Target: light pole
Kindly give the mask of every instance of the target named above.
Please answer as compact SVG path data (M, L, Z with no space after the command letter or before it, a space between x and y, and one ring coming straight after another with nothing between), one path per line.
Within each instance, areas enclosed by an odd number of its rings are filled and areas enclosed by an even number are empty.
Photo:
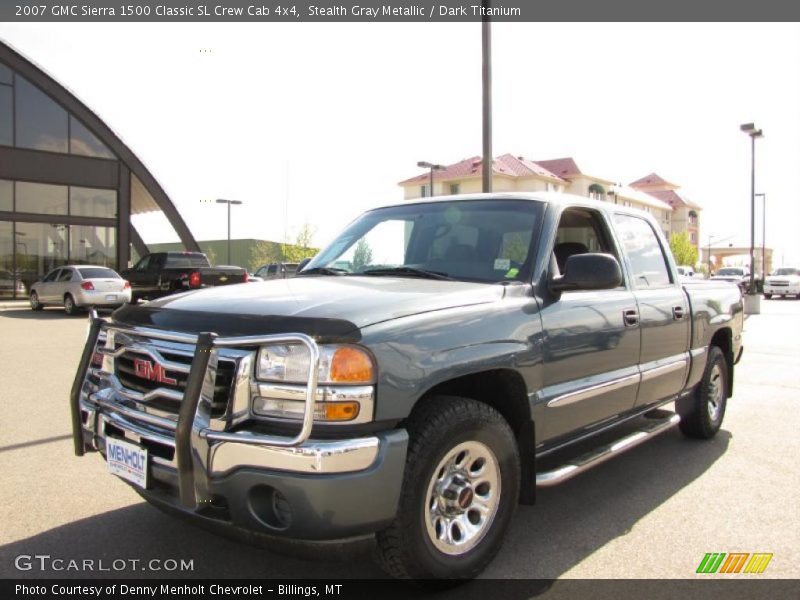
M417 166L422 168L426 168L430 169L430 196L434 195L433 189L434 187L434 171L439 170L445 170L446 168L444 165L431 163L426 161L418 161Z
M217 199L215 203L227 204L227 264L231 265L231 226L230 228L231 220L231 205L241 205L243 201L237 200Z
M766 193L758 193L753 196L758 197L758 196L762 197L762 274L762 287L767 275L766 268L766 257L765 250L766 246L765 242L766 226Z
M750 277L748 289L748 294L755 295L754 272L755 221L755 142L756 138L763 137L763 131L755 127L754 122L740 125L740 130L746 133L751 139L751 239L749 256L750 262Z
M482 20L482 149L483 153L482 162L482 192L487 193L492 192L493 163L492 152L492 89L491 68L492 64L491 55L491 24L488 16L490 4L490 0L482 0L482 6L486 15Z

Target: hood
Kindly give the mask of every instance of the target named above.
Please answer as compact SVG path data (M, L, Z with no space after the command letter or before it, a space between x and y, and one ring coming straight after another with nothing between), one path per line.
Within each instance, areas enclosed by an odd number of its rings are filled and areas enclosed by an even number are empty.
M214 331L222 335L247 335L296 331L324 337L339 337L376 323L427 312L491 302L503 299L505 288L500 285L394 277L302 276L293 278L216 287L170 296L139 306L124 307L113 314L116 322L189 332Z

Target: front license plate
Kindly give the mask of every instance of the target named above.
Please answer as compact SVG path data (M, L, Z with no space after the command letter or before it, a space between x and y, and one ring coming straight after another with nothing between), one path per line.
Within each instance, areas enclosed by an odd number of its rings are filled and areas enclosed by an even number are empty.
M133 444L119 440L106 438L106 446L107 464L109 472L135 484L143 489L147 488L147 450Z
M106 298L106 301L116 301L117 297L115 294L107 294L105 298Z

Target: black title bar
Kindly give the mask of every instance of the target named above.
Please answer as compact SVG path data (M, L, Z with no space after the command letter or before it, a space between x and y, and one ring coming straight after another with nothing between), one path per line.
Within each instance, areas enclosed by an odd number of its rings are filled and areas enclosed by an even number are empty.
M399 1L357 0L339 2L328 0L255 0L85 0L13 0L0 3L0 20L10 22L341 22L477 22L487 18L499 22L625 22L658 21L703 22L772 21L800 21L800 3L786 0L733 1L727 0L626 0L493 0L485 4L481 0Z

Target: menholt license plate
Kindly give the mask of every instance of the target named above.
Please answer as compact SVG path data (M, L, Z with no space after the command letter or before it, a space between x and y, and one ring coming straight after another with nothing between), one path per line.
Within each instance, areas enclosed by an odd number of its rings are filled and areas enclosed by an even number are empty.
M143 489L147 488L147 450L130 443L106 437L106 446L107 464L109 472L135 484Z

